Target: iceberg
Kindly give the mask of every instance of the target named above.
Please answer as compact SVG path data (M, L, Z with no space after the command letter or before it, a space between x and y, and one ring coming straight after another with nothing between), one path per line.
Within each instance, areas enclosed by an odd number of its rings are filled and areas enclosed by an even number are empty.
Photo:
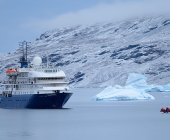
M141 90L137 89L132 86L128 86L122 87L117 85L113 87L111 86L110 86L106 88L100 93L96 95L96 100L104 100L119 101L136 100L153 100L154 98L153 96L147 93L143 90Z
M137 89L145 90L146 89L150 89L154 87L152 85L148 85L146 81L147 81L147 79L144 75L135 73L130 73L126 82L125 86L131 86Z
M96 95L96 100L103 100L120 101L137 100L154 100L155 98L151 95L145 92L150 91L156 87L152 85L148 85L146 81L148 79L143 75L134 73L130 73L132 74L129 74L128 78L124 87L119 85L111 86L108 87L103 90L103 91Z

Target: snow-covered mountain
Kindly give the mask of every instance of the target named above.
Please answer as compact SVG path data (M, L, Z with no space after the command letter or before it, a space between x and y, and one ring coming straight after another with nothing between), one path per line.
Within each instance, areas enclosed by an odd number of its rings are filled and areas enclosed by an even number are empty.
M120 22L100 23L88 26L77 26L57 29L43 33L32 43L30 51L30 59L36 54L40 55L45 58L47 54L51 62L65 71L69 79L72 86L82 87L95 86L105 86L118 84L123 85L125 84L128 74L134 72L141 73L148 77L150 83L161 84L170 83L170 17L165 17L161 16L159 17L154 17L136 18ZM0 63L0 69L2 70L17 64L20 54L20 47L16 51L6 56L1 56Z

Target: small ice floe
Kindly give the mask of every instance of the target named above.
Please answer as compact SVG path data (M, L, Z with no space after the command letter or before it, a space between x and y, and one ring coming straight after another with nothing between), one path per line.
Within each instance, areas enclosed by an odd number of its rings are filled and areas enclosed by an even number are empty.
M169 84L163 85L158 85L152 86L154 87L149 89L146 91L153 92L170 92L170 82Z
M150 90L156 86L151 85L147 85L146 78L144 75L132 73L133 74L130 74L126 82L126 85L123 87L118 85L114 86L110 86L104 89L103 91L96 95L96 100L105 100L120 101L137 100L154 100L155 98L151 95L147 93L146 92Z

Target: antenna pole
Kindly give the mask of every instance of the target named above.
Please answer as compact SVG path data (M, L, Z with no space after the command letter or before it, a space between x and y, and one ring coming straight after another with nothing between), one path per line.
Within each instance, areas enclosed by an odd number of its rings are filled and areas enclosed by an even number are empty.
M23 53L23 56L22 56L20 61L21 65L21 69L23 67L27 67L28 65L28 57L27 59L28 53L28 47L29 47L31 42L23 41L24 42L19 42L19 46L21 46L23 50L22 49Z

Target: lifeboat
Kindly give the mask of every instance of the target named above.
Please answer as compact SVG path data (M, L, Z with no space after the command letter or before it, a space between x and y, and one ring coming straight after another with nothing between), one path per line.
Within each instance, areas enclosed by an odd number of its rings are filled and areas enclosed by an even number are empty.
M7 69L6 72L7 75L17 75L17 70L15 69Z

